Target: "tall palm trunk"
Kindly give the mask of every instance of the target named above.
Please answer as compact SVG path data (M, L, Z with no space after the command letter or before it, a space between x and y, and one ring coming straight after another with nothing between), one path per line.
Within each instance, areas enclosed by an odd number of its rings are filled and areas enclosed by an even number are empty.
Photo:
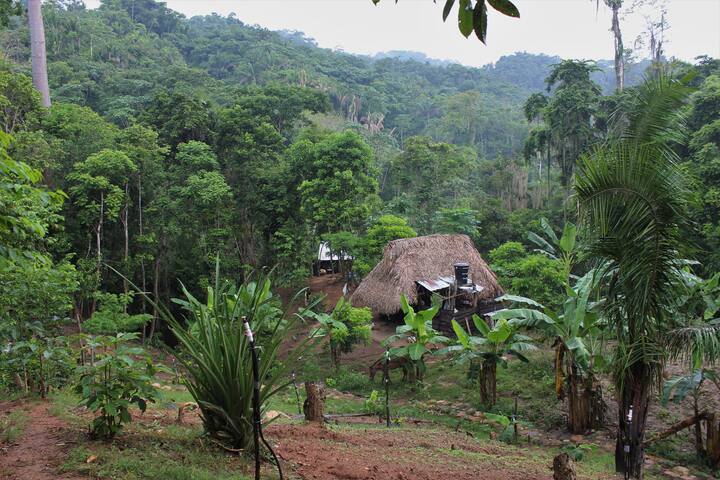
M622 91L624 87L625 66L624 59L624 49L619 19L619 10L622 4L622 0L612 0L610 4L612 11L612 22L611 27L614 37L614 46L615 54L614 63L616 79L616 87L617 91Z
M51 103L48 79L46 53L46 45L44 28L42 16L42 0L28 0L28 20L31 42L32 81L36 89L40 92L43 106L50 107Z
M631 366L625 377L625 382L619 392L618 430L616 439L615 462L617 472L628 473L629 478L641 479L644 459L644 450L643 443L645 439L645 429L648 410L650 389L653 382L650 370L646 364L640 362Z

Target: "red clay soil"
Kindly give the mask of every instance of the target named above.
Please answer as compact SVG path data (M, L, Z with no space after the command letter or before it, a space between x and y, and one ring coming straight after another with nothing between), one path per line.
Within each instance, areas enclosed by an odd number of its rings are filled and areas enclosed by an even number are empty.
M267 428L267 436L275 446L276 452L298 475L307 480L435 480L442 479L465 480L550 480L552 476L548 466L541 461L527 461L527 451L515 450L480 443L463 433L431 431L421 428L409 428L385 430L377 427L365 428L360 427L336 429L324 428L317 424L276 424Z
M60 475L56 473L59 466L64 462L76 436L63 421L48 412L48 403L40 402L28 405L28 420L21 436L13 445L2 445L0 452L0 479L5 480L82 480L86 478L70 475ZM4 413L9 411L8 404L4 404L0 409Z

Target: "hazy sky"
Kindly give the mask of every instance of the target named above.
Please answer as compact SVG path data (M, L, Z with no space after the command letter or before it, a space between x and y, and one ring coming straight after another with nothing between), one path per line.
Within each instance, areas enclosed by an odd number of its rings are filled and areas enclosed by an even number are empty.
M610 12L601 1L597 12L595 0L514 0L521 13L521 19L511 19L491 10L489 15L488 46L483 46L474 35L467 39L461 36L456 25L456 6L446 24L442 22L441 14L443 1L419 0L383 0L375 7L370 0L166 0L169 7L188 16L216 13L224 15L234 12L241 21L274 30L298 30L315 39L321 47L341 49L347 52L369 54L392 50L409 50L422 52L432 58L451 59L467 65L477 66L496 61L500 56L520 51L558 55L565 58L610 59L613 55L613 41L610 31ZM666 34L666 54L690 61L701 53L720 58L720 0L667 0L670 29ZM645 29L646 17L658 12L644 11L626 15L621 24L626 47L632 47L636 37ZM89 8L99 5L99 0L85 0ZM633 0L625 0L625 4L631 4Z

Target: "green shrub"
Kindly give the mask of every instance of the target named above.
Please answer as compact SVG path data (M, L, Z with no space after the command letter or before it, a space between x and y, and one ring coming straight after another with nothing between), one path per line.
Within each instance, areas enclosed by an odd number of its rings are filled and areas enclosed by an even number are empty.
M82 324L83 330L89 333L101 335L110 335L123 332L132 332L138 330L152 319L152 315L148 314L143 314L131 315L126 312L126 308L132 301L132 294L115 294L99 292L95 296L99 303L99 308L95 311L91 317Z
M517 242L507 242L490 251L489 256L492 269L497 274L499 282L505 289L509 293L531 298L546 306L555 307L559 306L564 298L565 273L561 262L538 253L528 253L524 246Z
M157 391L153 384L153 376L158 370L151 358L142 348L129 346L127 342L137 338L137 333L122 333L115 336L85 336L86 345L95 351L95 358L92 364L80 367L81 377L74 391L81 396L80 404L98 414L91 426L91 436L95 438L109 439L115 436L122 428L123 424L131 421L129 408L133 403L144 413L148 402L156 401Z
M35 392L44 397L51 388L61 388L66 385L75 370L76 364L66 338L60 337L33 336L27 339L7 344L0 352L0 388L9 389L19 389L25 393Z
M376 390L372 390L372 391L364 403L364 409L365 413L376 415L382 413L383 406L379 398L379 392Z
M327 380L332 380L333 384L333 387L340 391L347 392L365 392L371 389L372 385L367 374L353 371L346 368L341 368L333 377Z

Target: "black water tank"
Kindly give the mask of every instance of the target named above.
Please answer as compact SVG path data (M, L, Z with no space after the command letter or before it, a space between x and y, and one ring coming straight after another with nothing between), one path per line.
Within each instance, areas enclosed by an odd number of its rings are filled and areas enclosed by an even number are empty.
M468 283L469 263L460 262L454 264L455 277L457 285L467 285Z

